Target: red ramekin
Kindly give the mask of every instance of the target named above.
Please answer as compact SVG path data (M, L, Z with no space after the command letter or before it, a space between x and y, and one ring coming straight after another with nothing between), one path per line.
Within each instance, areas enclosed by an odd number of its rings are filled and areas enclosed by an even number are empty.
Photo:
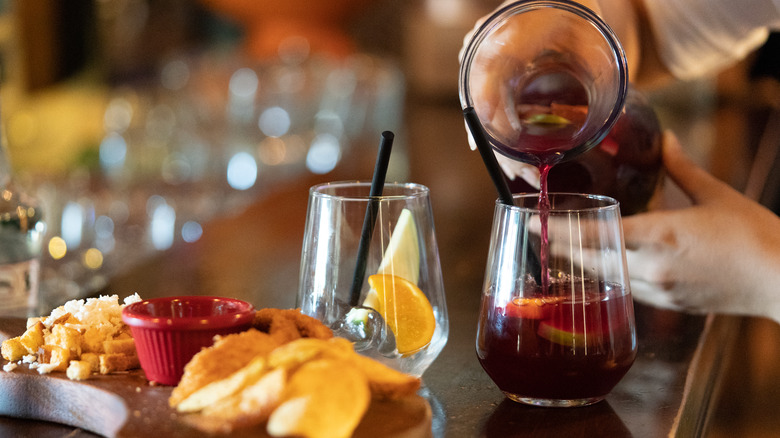
M122 319L130 328L134 338L140 364L148 380L165 385L176 385L181 379L184 367L196 353L203 348L212 345L214 336L241 332L251 327L255 312L252 304L237 299L207 296L179 296L146 300L125 306L122 312Z

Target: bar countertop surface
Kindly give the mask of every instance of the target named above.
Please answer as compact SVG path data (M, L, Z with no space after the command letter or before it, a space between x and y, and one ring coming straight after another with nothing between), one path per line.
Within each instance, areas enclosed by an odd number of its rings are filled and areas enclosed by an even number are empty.
M475 335L495 192L476 152L469 151L456 106L454 114L417 108L401 140L410 161L409 180L430 186L450 320L450 332L446 348L424 375L422 392L432 407L434 437L499 437L518 436L541 437L692 437L705 435L740 318L688 315L637 305L636 309L639 350L637 361L623 380L604 401L589 407L567 409L528 407L506 400L479 365L475 352ZM206 225L201 240L177 246L113 279L104 292L123 297L136 292L144 298L195 294L228 296L248 300L258 307L294 307L308 190L314 183L338 179L370 179L372 153L362 163L340 173L302 177L273 188L244 210L226 215ZM0 434L32 434L36 436L92 436L87 432L59 426L0 417Z

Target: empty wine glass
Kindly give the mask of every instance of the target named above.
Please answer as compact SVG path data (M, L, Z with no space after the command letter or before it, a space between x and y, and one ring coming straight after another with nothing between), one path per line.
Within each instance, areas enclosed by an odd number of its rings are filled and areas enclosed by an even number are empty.
M317 318L333 329L335 334L351 340L357 351L409 374L420 376L439 354L446 342L448 334L448 318L438 251L428 188L418 184L385 184L382 196L370 196L370 182L337 182L313 186L310 191L303 245L297 306L306 314Z

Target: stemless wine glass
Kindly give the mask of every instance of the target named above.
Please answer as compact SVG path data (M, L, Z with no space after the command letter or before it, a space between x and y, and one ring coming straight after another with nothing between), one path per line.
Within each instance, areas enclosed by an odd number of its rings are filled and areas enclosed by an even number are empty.
M439 354L446 342L448 334L448 318L428 187L417 184L385 184L382 196L370 196L370 182L335 182L315 186L310 189L301 263L297 305L304 313L317 318L333 329L335 334L351 340L357 351L406 373L420 376Z
M609 131L622 111L628 84L627 66L623 49L613 31L590 9L569 0L527 0L510 3L495 12L479 27L466 45L461 62L459 84L460 101L464 109L473 107L493 148L509 158L536 165L551 164L572 158L597 145Z
M593 195L551 193L546 242L541 240L541 228L546 225L537 207L537 195L515 195L516 206L496 203L477 336L476 348L479 361L496 385L513 401L540 406L581 406L601 401L622 378L634 362L637 348L633 308L627 271L619 205L613 198ZM547 250L544 275L548 275L549 283L539 281L539 246Z

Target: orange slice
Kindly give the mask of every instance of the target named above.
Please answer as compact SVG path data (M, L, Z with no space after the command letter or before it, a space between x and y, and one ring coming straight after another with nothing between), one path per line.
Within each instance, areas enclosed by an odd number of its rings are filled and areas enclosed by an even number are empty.
M500 311L503 315L510 317L526 319L548 319L556 306L567 298L560 296L551 296L549 297L517 297L513 299Z
M400 354L405 355L412 354L426 347L432 339L436 323L432 307L429 301L422 291L414 284L400 277L386 274L377 274L369 277L368 281L372 289L376 290L378 298L378 311L383 317L395 336L397 349Z

